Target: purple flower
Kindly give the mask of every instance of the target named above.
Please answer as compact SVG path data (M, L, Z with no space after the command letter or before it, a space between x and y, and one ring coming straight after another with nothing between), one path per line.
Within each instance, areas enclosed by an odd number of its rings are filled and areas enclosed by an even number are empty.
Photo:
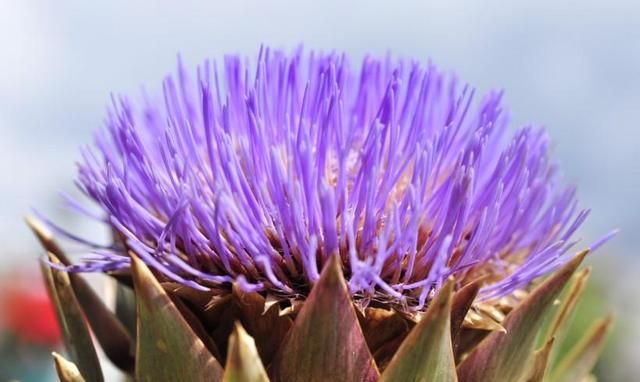
M82 190L104 210L106 220L143 261L170 280L203 290L236 282L244 289L289 296L304 296L331 255L339 254L351 293L363 305L374 299L420 310L449 275L463 280L489 274L480 298L487 299L504 296L564 264L571 256L572 236L589 212L577 210L574 187L564 186L549 155L549 141L543 130L527 127L510 134L507 115L501 105L502 92L491 92L479 100L472 89L431 65L425 67L416 62L366 57L357 71L352 68L344 55L297 52L291 56L264 48L251 65L238 56L226 56L219 71L216 63L204 62L191 82L181 63L176 77L166 77L160 99L148 97L137 107L125 99L114 99L104 130L97 134L95 147L84 149L78 177ZM94 249L72 271L107 271L130 267L129 258L123 245Z

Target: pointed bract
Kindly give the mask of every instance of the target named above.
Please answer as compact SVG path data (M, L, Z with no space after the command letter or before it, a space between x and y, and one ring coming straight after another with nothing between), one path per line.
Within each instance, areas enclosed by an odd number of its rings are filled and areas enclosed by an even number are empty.
M98 342L109 359L119 368L126 371L132 371L134 363L132 352L133 348L131 338L123 325L94 291L83 277L77 273L67 273L74 293ZM56 241L53 236L37 218L29 216L25 220L44 248L54 255L60 263L66 266L70 265L68 258Z
M402 344L381 376L380 381L385 382L404 381L408 382L429 381L446 382L457 381L451 338L451 320L450 322L454 281L450 279L431 302L425 314L417 325L412 330Z
M485 331L495 331L506 332L505 328L495 318L479 309L471 309L465 317L463 323L463 327L469 329Z
M554 316L549 326L545 339L553 337L557 338L564 327L566 327L583 293L591 272L591 268L587 268L575 274L574 280L565 297L564 298L560 307Z
M40 220L32 216L26 216L25 221L36 237L42 246L46 251L55 255L60 262L66 266L71 264L69 260L64 252L54 239L53 235Z
M227 360L223 378L223 382L269 382L267 375L259 355L253 339L243 328L240 324L236 324L229 340L229 347L227 353Z
M459 336L464 320L478 293L481 285L481 280L477 280L464 286L454 294L451 309L451 336L454 352L455 353L459 343Z
M537 288L507 316L503 325L507 332L495 331L488 335L462 362L458 367L458 378L463 382L516 381L523 377L526 370L527 363L532 355L537 334L552 304L586 255L586 251L576 256Z
M119 282L114 282L112 285L114 289L115 301L115 314L118 319L124 326L128 332L135 348L136 328L136 301L135 294L132 288Z
M280 315L278 307L274 306L269 309L265 309L265 298L257 293L250 293L244 292L234 284L233 289L233 302L234 306L237 310L237 315L244 326L253 338L261 358L265 364L269 364L292 325L292 321L290 317Z
M87 323L71 286L68 274L42 263L41 268L45 279L50 298L54 305L66 348L72 361L76 364L81 373L89 381L104 381L100 365ZM58 257L49 252L49 261L55 264L60 264Z
M530 368L525 379L522 381L527 382L542 382L548 368L550 354L554 343L556 338L551 337L545 344L541 349L537 350L534 354L533 360L530 364Z
M135 373L137 381L219 381L222 377L222 367L205 346L203 342L194 332L145 264L132 255L132 272L137 299L138 327L137 333L136 368Z
M80 274L72 273L68 273L75 295L99 344L108 358L120 369L129 372L133 371L135 361L133 356L134 346L130 335L124 325L93 290Z
M366 308L363 313L359 316L360 324L368 346L379 369L384 369L387 365L408 334L415 324L412 320L408 319L397 312L389 309L371 308Z
M570 350L566 357L562 359L553 372L550 380L554 382L566 382L579 381L587 377L594 366L603 347L609 330L613 322L613 317L609 316L601 320L597 321L581 341Z
M54 359L54 363L56 371L58 377L60 382L85 382L85 380L80 373L77 367L74 363L67 360L63 357L55 352L53 352L52 355Z
M363 335L343 277L338 256L332 256L330 261L325 266L319 279L299 313L290 332L275 357L270 372L273 381L299 382L332 381L374 381L378 379L378 372Z

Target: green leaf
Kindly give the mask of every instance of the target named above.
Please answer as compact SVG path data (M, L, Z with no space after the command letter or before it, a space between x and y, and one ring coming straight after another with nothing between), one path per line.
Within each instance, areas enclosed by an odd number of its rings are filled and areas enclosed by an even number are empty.
M613 321L612 315L596 322L585 337L576 345L572 349L560 362L557 367L553 370L550 380L554 382L564 382L579 381L587 377L589 373L596 363L605 341Z
M236 323L234 330L230 336L225 369L223 378L223 382L269 382L267 375L255 345L253 338L243 329L241 325Z
M219 363L208 350L203 342L195 333L146 265L131 253L132 273L137 300L137 341L135 375L137 381L219 381L222 377L222 369Z
M54 305L66 348L72 361L76 364L81 374L90 382L100 382L104 380L99 362L86 321L72 288L68 273L54 269L45 263L41 263L41 269L45 279L49 295ZM60 264L60 261L56 255L49 253L49 261L55 264Z
M299 313L289 334L274 358L270 372L274 381L298 382L335 381L377 381L378 371L364 339L342 272L339 257L333 255L329 262L325 265L321 275Z
M380 382L407 381L457 381L451 338L451 313L454 282L451 278L443 287L437 296L431 302L425 314L409 334L396 353L380 378Z
M80 373L76 365L53 351L52 356L53 354L55 368L60 382L85 382L85 380Z
M542 348L538 350L534 353L533 362L531 362L530 370L528 371L526 376L523 381L526 382L539 382L543 381L546 372L548 367L549 359L550 354L554 344L555 338L551 337L545 344Z
M533 353L537 335L554 301L582 261L588 251L584 251L575 257L539 286L507 316L503 324L507 332L495 331L489 334L461 363L458 367L458 377L462 382L507 381L519 381L528 369L528 364Z

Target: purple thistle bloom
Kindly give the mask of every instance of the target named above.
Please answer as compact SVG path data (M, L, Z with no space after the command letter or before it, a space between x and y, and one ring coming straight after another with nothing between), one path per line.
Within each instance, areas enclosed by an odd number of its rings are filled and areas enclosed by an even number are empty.
M549 142L544 131L526 126L510 137L507 116L501 105L502 92L491 92L478 101L473 90L428 64L426 68L415 62L365 58L359 71L351 69L344 55L297 52L291 56L263 48L253 69L238 56L226 56L219 72L215 63L206 62L198 69L196 81L190 81L180 62L177 76L164 79L162 102L147 97L139 109L125 99L114 100L104 130L98 133L95 148L84 149L78 177L82 190L106 212L106 220L124 239L128 248L166 278L201 290L237 282L242 289L288 296L305 295L330 256L339 254L352 295L365 306L370 300L385 301L419 311L450 275L460 279L490 274L480 298L489 299L506 295L564 264L571 256L572 236L589 212L577 211L574 188L563 185L548 154ZM129 267L129 257L120 245L96 249L71 269L78 271L109 271Z

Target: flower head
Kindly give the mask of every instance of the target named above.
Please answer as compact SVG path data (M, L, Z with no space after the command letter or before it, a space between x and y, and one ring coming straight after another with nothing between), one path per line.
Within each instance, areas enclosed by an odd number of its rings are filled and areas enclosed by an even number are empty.
M293 56L263 48L253 66L237 56L226 56L219 71L215 63L205 62L191 81L181 63L176 77L166 77L160 99L147 97L137 106L123 98L114 99L104 129L98 133L94 148L85 148L79 172L79 186L106 214L106 221L124 240L125 244L95 249L72 269L80 271L108 271L130 267L129 249L166 278L195 288L221 288L235 281L243 289L288 296L304 296L331 256L339 255L351 294L364 305L373 300L401 305L419 311L449 276L464 280L485 276L487 280L480 297L486 299L504 296L562 265L570 256L571 238L588 213L577 210L573 187L564 186L549 155L549 141L543 130L525 126L512 134L508 130L508 118L501 105L502 92L491 92L479 99L469 87L431 65L366 57L357 71L352 68L344 55L296 52Z

